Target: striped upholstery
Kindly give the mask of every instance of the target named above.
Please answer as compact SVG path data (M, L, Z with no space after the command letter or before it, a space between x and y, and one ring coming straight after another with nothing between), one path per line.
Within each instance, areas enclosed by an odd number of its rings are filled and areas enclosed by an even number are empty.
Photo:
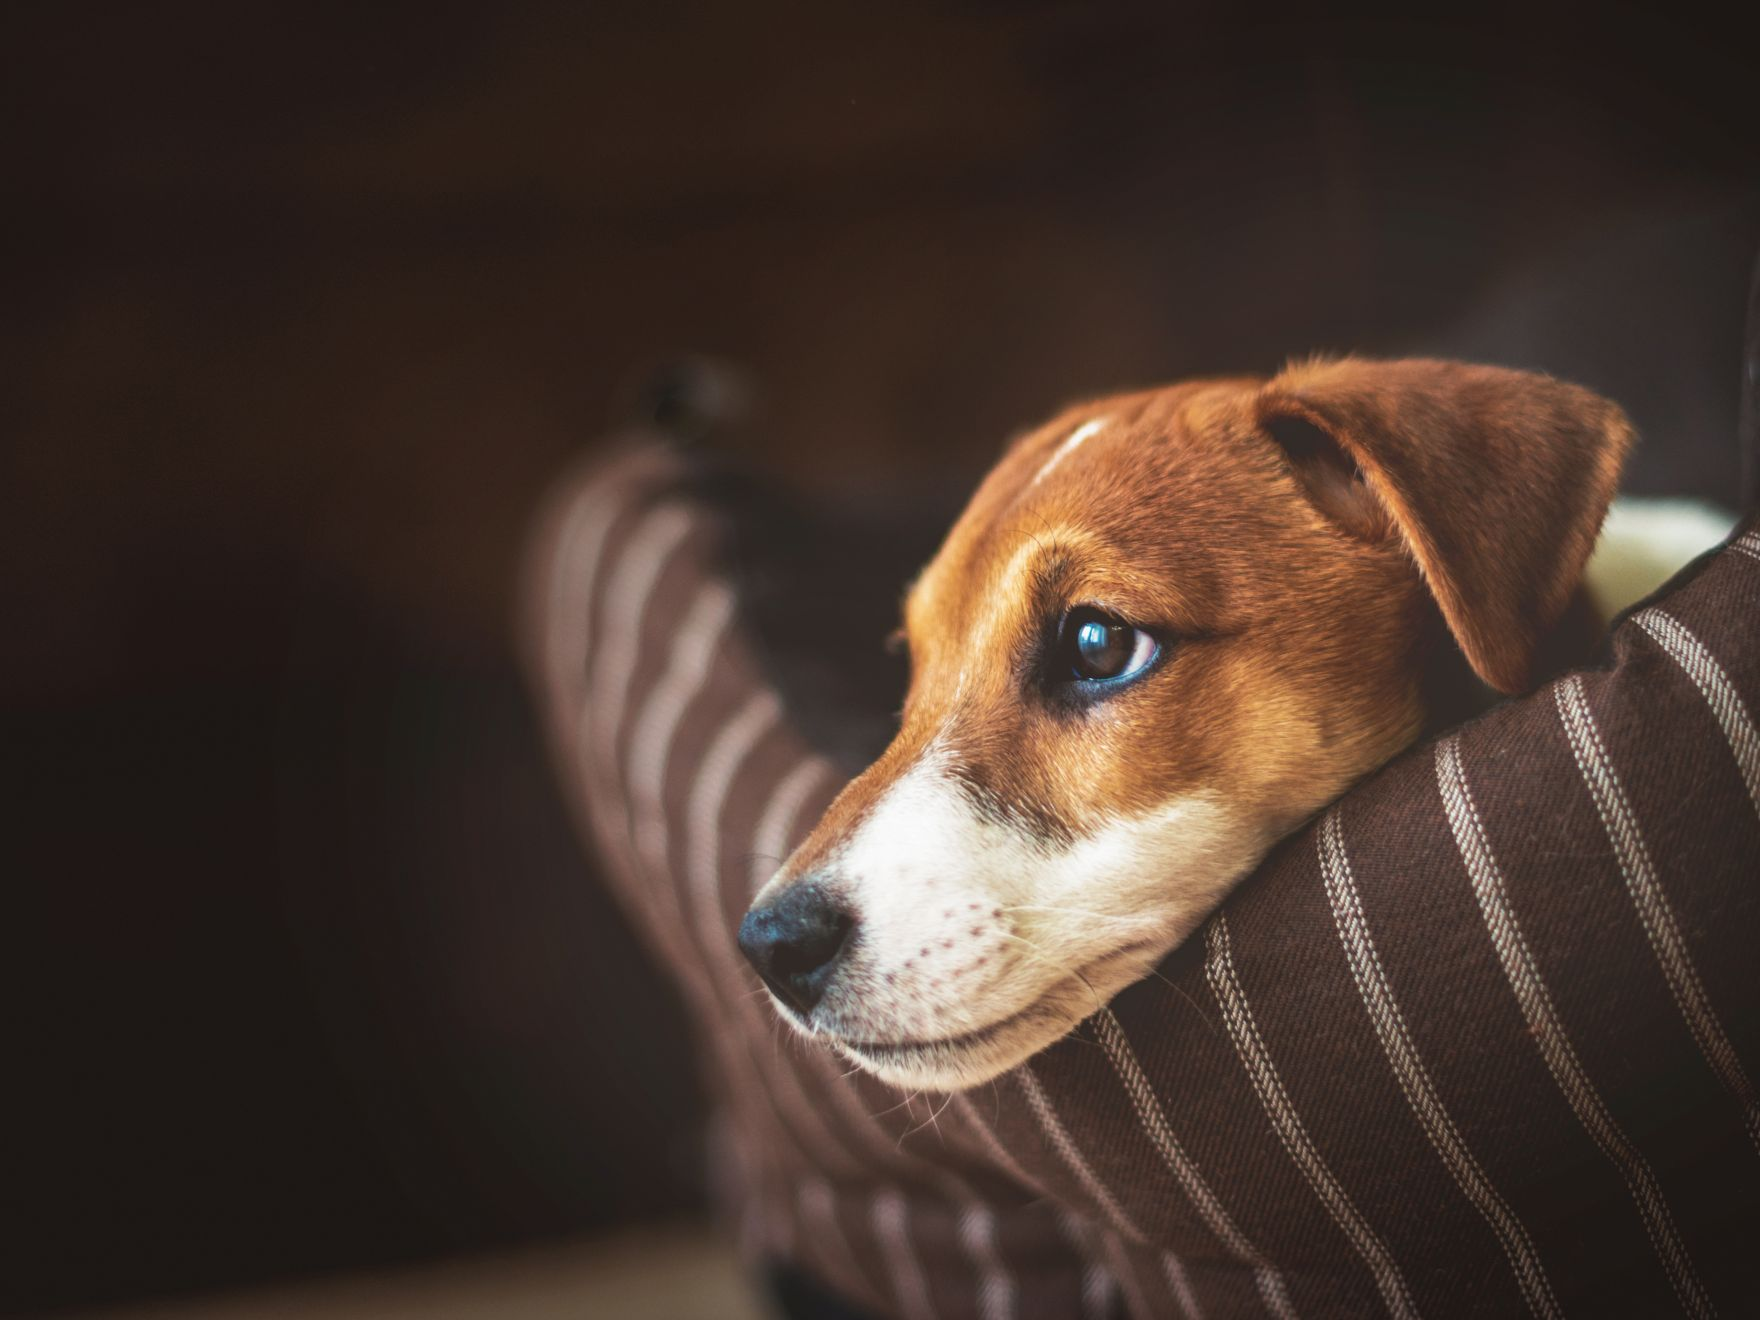
M1760 1314L1760 624L1760 532L1749 529L1617 633L1610 667L1576 674L1400 758L1279 849L1184 948L1063 1042L992 1084L961 1096L901 1095L782 1030L731 938L750 896L834 796L841 778L803 739L760 672L731 587L716 575L717 521L678 493L679 461L658 445L634 445L563 483L543 521L527 581L532 664L565 788L623 901L688 998L718 1106L724 1185L752 1257L789 1260L859 1306L908 1317L1157 1316Z

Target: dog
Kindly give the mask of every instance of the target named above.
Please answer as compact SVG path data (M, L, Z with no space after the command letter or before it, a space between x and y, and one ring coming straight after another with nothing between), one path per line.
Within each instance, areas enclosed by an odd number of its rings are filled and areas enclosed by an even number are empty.
M1423 734L1580 658L1600 634L1582 579L1634 435L1622 410L1593 392L1543 375L1445 361L1342 359L1296 363L1272 378L1211 378L1077 405L1015 442L984 481L904 600L911 677L896 736L880 758L848 785L750 906L738 938L784 1020L899 1086L952 1092L990 1080L1053 1042L1175 949L1277 842Z

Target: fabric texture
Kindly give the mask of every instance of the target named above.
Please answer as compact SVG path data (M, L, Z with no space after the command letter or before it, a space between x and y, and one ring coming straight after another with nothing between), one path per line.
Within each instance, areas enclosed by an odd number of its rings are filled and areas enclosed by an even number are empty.
M526 632L540 705L569 801L637 927L685 991L717 1104L721 1186L753 1260L783 1260L862 1308L907 1317L1650 1315L1760 1314L1760 535L1753 520L1616 630L1610 659L1408 751L1278 848L1186 944L1063 1041L991 1084L958 1096L901 1094L783 1029L733 942L747 903L843 785L766 681L716 553L726 528L678 482L684 459L639 438L561 482L542 520L527 574Z

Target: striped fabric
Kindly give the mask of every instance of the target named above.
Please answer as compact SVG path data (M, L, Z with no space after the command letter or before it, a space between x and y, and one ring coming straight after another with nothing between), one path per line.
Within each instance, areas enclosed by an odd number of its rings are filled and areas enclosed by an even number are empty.
M1760 534L1751 529L1616 632L1612 662L1512 704L1392 763L1279 849L1189 943L1067 1039L994 1083L958 1097L900 1094L783 1031L732 941L746 902L841 787L762 677L730 587L717 576L717 520L679 494L680 459L640 443L562 483L543 520L526 583L531 664L566 792L622 901L688 998L727 1139L726 1186L753 1259L784 1259L874 1313L915 1317L1640 1315L1760 1315L1760 609Z

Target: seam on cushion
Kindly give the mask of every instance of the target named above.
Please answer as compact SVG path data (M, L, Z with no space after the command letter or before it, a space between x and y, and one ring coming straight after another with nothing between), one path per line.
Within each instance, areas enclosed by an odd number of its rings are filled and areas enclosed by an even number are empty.
M1760 1151L1760 1100L1704 988L1624 792L1588 706L1581 679L1573 675L1554 686L1557 707L1581 773L1595 803L1641 923L1675 1001L1709 1067L1743 1108L1744 1121L1756 1149Z
M1283 1320L1293 1320L1296 1314L1279 1271L1239 1229L1175 1136L1121 1025L1109 1007L1094 1017L1096 1032L1137 1113L1141 1125L1210 1230L1230 1252L1253 1268L1255 1281L1269 1312Z
M1707 647L1683 624L1659 608L1649 608L1634 616L1634 621L1644 628L1687 674L1704 697L1730 745L1756 811L1760 813L1760 736L1738 691Z
M1398 1263L1324 1161L1288 1095L1256 1023L1235 968L1225 914L1218 912L1207 926L1205 973L1215 994L1233 1042L1263 1107L1285 1148L1315 1194L1364 1261L1391 1315L1403 1319L1419 1315Z
M1437 745L1436 770L1442 802L1489 935L1535 1045L1578 1120L1625 1181L1651 1243L1668 1274L1683 1311L1702 1317L1716 1312L1679 1234L1661 1187L1647 1161L1614 1118L1578 1058L1514 912L1501 869L1493 853L1462 765L1458 738L1451 736Z
M1323 818L1318 841L1322 873L1337 929L1355 980L1390 1065L1408 1101L1441 1158L1470 1202L1478 1209L1500 1241L1530 1308L1539 1315L1556 1316L1562 1314L1536 1249L1526 1229L1473 1154L1446 1109L1410 1035L1369 930L1345 849L1336 807Z

